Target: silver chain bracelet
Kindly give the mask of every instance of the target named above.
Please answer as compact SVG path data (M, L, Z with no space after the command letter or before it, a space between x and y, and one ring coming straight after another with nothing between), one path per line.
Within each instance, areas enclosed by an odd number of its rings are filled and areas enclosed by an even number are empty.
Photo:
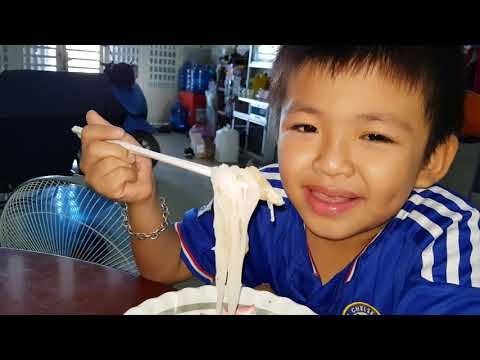
M169 210L163 197L159 197L160 204L163 214L163 224L158 228L154 230L150 233L138 233L133 231L129 223L128 218L128 206L125 202L125 208L122 207L123 217L123 223L127 230L129 234L141 240L154 240L158 238L162 232L166 230L169 226L168 218L169 214Z

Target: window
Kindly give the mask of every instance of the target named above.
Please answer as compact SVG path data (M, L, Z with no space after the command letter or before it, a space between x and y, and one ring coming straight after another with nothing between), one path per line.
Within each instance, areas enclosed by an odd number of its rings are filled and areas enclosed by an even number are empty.
M23 68L30 70L57 71L57 45L30 45L23 47Z
M70 72L76 72L99 73L100 71L100 45L66 45L67 70Z
M6 53L0 44L0 71L6 67L4 56L10 61L8 65L10 69L17 68L46 71L58 71L102 73L104 69L103 64L111 62L117 63L124 62L132 65L136 76L141 72L146 86L157 88L174 88L177 83L178 62L180 54L176 45L46 45L21 45L12 53L10 48L6 49L11 53ZM14 66L11 61L15 60Z
M23 47L23 68L31 70L54 71L84 72L93 73L100 73L100 45L30 45Z
M135 45L108 45L106 48L106 54L105 58L106 62L112 62L118 63L122 62L130 64L138 65L139 60L139 47Z
M157 88L170 87L176 86L178 66L177 61L177 49L175 45L149 45L148 59L149 73L149 79L148 83L149 87Z

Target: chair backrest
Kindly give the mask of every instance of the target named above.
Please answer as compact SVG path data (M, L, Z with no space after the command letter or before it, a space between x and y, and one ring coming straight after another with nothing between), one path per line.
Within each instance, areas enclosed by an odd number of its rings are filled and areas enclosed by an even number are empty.
M80 147L80 140L70 131L73 125L84 126L87 110L94 109L116 125L123 125L126 114L125 110L112 94L112 87L107 77L102 74L89 74L62 72L23 70L2 71L0 79L0 151L2 158L0 165L0 193L6 192L31 178L53 174L69 175L72 164Z
M95 192L86 186L81 176L75 174L73 177L61 176L50 176L35 178L20 185L10 196L0 217L0 246L10 248L27 250L70 257L111 267L138 274L130 244L130 237L123 223L122 204L110 200Z

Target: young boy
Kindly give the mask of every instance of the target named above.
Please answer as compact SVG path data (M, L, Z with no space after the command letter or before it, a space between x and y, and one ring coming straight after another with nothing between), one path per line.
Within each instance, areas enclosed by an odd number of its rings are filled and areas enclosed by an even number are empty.
M243 281L245 286L255 287L261 284L269 284L276 294L306 305L319 314L480 314L480 256L479 211L466 201L436 184L447 172L459 147L457 138L463 122L463 54L461 47L354 47L282 46L274 66L271 93L272 112L279 118L278 163L262 169L264 176L284 195L285 205L275 209L275 222L271 224L268 206L261 201L253 215L249 227L249 251L244 260ZM82 141L83 154L81 165L88 183L101 194L128 204L128 216L133 235L132 245L139 270L144 277L171 284L195 276L208 283L213 282L215 275L213 208L210 203L202 208L189 210L173 230L167 227L163 217L166 206L158 200L150 160L134 156L118 146L104 141L110 139L135 140L90 111Z

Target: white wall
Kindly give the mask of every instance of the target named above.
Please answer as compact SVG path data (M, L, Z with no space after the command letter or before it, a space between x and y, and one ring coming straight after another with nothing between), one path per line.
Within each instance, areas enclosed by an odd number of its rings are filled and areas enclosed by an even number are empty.
M148 116L147 121L154 125L158 125L164 123L168 123L169 119L170 109L176 100L178 92L178 81L170 87L158 88L149 87L149 77L148 68L149 54L146 50L149 45L142 45L140 52L138 82L144 93L147 101L148 111ZM211 58L211 46L207 45L176 45L176 56L177 76L179 69L185 61L189 61L201 63L212 63Z

